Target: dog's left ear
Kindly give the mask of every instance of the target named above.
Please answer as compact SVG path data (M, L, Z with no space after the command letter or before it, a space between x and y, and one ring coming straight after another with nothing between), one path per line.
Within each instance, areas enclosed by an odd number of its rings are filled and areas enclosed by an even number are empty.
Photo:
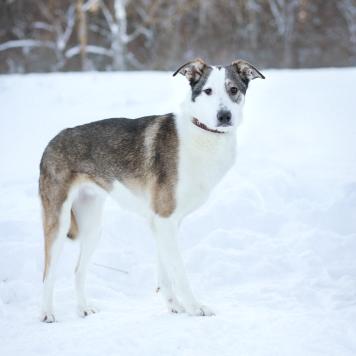
M237 68L238 73L243 80L247 81L247 82L256 78L257 78L265 79L265 77L253 66L247 62L244 61L240 59L231 63L231 65L238 67Z
M190 82L191 83L195 83L199 81L199 80L202 76L205 69L209 67L205 62L200 59L196 59L194 60L189 62L180 67L173 75L174 76L178 74L179 73L185 76Z

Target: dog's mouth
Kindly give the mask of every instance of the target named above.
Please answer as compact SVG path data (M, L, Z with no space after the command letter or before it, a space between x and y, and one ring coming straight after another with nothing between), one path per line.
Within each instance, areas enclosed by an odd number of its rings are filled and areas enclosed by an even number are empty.
M193 117L192 122L195 125L204 130L215 133L226 133L223 131L213 130L208 128L205 124L201 123L200 121Z

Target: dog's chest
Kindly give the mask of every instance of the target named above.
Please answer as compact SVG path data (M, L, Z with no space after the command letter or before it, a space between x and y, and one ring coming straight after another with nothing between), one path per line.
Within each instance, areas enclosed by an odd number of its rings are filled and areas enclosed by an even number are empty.
M177 191L177 201L179 209L187 210L191 210L200 206L207 200L212 190L220 181L235 162L236 154L236 143L234 137L225 138L221 140L207 140L203 138L182 145L180 150L179 175Z

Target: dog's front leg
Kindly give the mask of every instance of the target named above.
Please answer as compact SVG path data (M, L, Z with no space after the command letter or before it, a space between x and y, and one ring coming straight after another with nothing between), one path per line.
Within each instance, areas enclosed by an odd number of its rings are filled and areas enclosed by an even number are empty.
M177 294L187 313L191 315L202 316L208 316L215 315L213 310L203 304L199 303L190 286L187 273L179 248L178 239L178 224L173 217L166 218L162 218L156 215L151 222L151 226L157 246L157 253L159 276L159 282L164 283L158 286L163 293L163 297L168 301L167 305L169 308L169 303L174 303L178 302L175 293Z
M185 312L185 308L181 304L179 301L175 291L173 287L171 279L167 272L167 271L160 255L160 252L157 247L157 278L158 276L157 292L161 293L168 309L170 311L174 313L181 313Z

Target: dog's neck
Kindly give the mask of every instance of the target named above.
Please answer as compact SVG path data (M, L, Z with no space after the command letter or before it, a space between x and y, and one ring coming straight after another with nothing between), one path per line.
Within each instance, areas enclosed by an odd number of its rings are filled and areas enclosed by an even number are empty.
M199 121L194 117L193 117L191 121L193 124L202 129L210 132L222 134L226 132L224 132L216 130L212 130L210 129L205 125Z

